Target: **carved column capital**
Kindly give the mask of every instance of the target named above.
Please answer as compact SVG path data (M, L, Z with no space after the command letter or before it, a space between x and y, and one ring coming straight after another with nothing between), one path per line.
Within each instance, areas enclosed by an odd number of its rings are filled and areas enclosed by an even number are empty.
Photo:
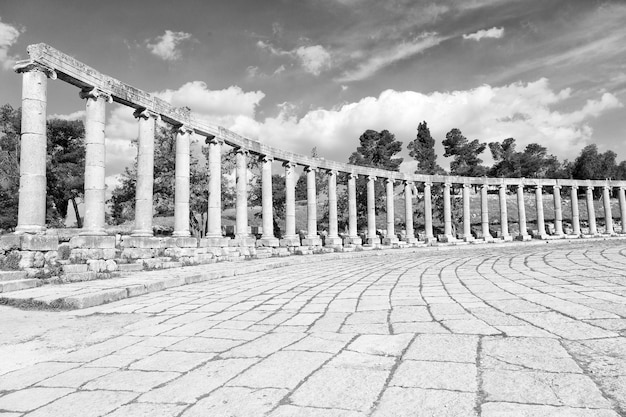
M181 124L175 128L177 133L182 135L189 134L193 134L194 132L193 128L190 127L190 126L183 124Z
M507 184L499 184L499 188L500 190L504 189L506 192L507 188Z
M609 185L605 185L604 184L603 189L611 191L613 187Z
M448 188L448 189L453 185L449 182L444 182L443 184L444 188Z
M134 111L133 116L138 119L146 119L153 118L157 121L160 120L160 115L154 112L144 108L139 108Z
M318 167L312 166L308 165L310 166L305 166L304 169L305 172L314 172L318 171Z
M586 186L586 188L588 191L592 191L594 190L594 186Z
M393 185L395 181L393 178L387 178L389 177L385 178L384 177L385 184L390 183Z
M217 145L221 145L225 142L222 139L214 135L208 135L205 140L205 144Z
M354 180L358 179L358 174L353 172L349 172L351 173L348 173L348 179L350 180Z
M433 182L431 181L426 181L425 183L424 181L424 186L431 187L433 186Z
M27 60L25 61L20 61L15 64L13 68L17 73L21 73L35 71L43 72L47 77L53 80L57 80L57 74L55 70L42 64L33 61Z
M367 180L368 178L368 182L373 181L374 181L378 178L374 175L368 175Z
M489 189L489 185L487 184L481 184L480 187L481 185L481 189L489 190L487 189Z
M293 169L297 166L297 164L293 162L289 161L284 161L282 165L284 168Z
M569 187L574 190L578 190L579 188L579 186L577 185L573 185Z
M79 97L82 99L92 99L96 102L99 98L103 98L107 103L112 103L113 101L111 94L105 92L94 87L87 87L82 89L79 93Z
M266 163L271 163L275 160L274 159L272 156L268 155L259 155L259 162Z
M553 188L554 190L558 190L562 189L562 186L558 184L554 185Z
M338 171L337 170L329 169L331 170L327 170L326 173L329 177L331 176L335 176L335 178L338 174Z
M402 184L405 186L410 186L410 187L414 185L414 182L411 180L404 179L403 181L402 179Z

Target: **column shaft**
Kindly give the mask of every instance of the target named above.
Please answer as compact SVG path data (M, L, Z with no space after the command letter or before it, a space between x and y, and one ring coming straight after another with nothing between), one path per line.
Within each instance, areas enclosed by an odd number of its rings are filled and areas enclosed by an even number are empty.
M328 238L338 238L338 224L337 201L337 184L336 186L337 171L328 171L328 193L329 215L329 229Z
M451 206L451 197L450 193L451 183L444 183L443 188L443 199L444 221L444 235L442 241L446 242L454 240L454 238L452 235Z
M511 240L508 225L508 210L506 197L507 195L507 185L503 184L499 186L499 194L500 216L501 236L503 240Z
M536 186L535 191L536 207L537 221L538 237L542 239L546 238L545 222L544 217L544 212L542 194L543 196L542 186L538 185L540 186Z
M355 239L359 238L358 234L357 223L357 216L356 193L356 181L357 175L353 174L349 174L348 179L348 200L349 222L349 236L351 239Z
M307 175L307 239L313 239L318 238L317 229L317 210L316 187L316 169L312 167L306 167L305 171Z
M236 224L235 237L238 239L244 239L249 238L248 227L248 168L247 164L248 152L242 148L236 149Z
M181 126L178 130L176 139L175 162L175 198L174 202L175 216L175 223L173 236L178 237L185 237L190 236L189 224L190 204L190 153L191 129Z
M431 196L432 183L427 182L424 186L424 213L425 235L425 240L428 242L434 240L433 228L432 209L432 194Z
M471 218L470 195L470 184L463 184L462 194L463 202L463 237L465 241L472 241L473 237L471 233Z
M145 109L138 109L134 114L138 121L139 128L138 138L137 173L135 215L135 229L132 233L132 236L152 236L153 206L154 139L155 135L155 123L159 116Z
M481 225L483 237L483 240L488 241L493 239L490 233L489 227L488 204L488 185L484 183L481 187Z
M395 216L394 193L394 183L393 179L387 178L385 179L386 195L386 216L387 230L386 237L383 241L383 244L395 244L399 241L395 233Z
M367 187L367 224L368 228L367 233L367 244L376 244L380 243L380 239L378 237L376 233L375 194L375 184L376 176L368 176Z
M560 191L561 187L562 186L556 185L553 188L554 211L555 215L555 235L562 237L564 236L563 228L562 207Z
M207 238L222 238L221 221L221 205L222 201L221 190L221 142L214 138L206 141L208 145L208 167L209 171L208 194L208 217Z
M85 166L84 189L84 205L85 209L82 235L105 235L105 168L106 164L105 135L105 124L106 102L111 100L110 96L92 88L81 91L80 97L86 100L85 127Z
M572 217L572 223L573 235L578 236L581 234L580 227L579 202L578 204L578 186L572 186L570 190L571 207Z
M593 236L597 235L597 229L595 212L593 194L593 187L589 186L586 189L586 197L588 216L589 230L589 234Z
M405 212L405 232L406 234L405 241L409 243L415 243L414 225L413 218L413 197L412 192L413 184L409 181L404 181Z
M262 223L263 231L261 239L257 241L257 245L268 246L278 246L278 239L275 238L273 228L273 211L272 188L272 165L273 159L267 156L261 156L262 174Z
M527 231L524 195L523 185L519 185L517 188L518 217L519 233L518 240L527 240L530 238Z
M47 150L46 127L47 81L47 77L56 78L55 72L36 64L29 64L14 67L18 73L22 73L22 103L20 165L20 174L18 218L16 233L37 233L45 230L46 208L46 162Z
M618 194L620 210L621 229L621 233L624 234L626 233L626 191L624 187L620 186L618 189Z
M285 169L285 228L286 229L284 239L297 239L296 228L295 199L295 186L296 182L295 177L295 164L287 162L282 165L286 168Z
M610 235L614 235L613 225L612 212L610 200L610 187L606 185L603 189L603 199L605 219L605 229L606 227L605 233Z

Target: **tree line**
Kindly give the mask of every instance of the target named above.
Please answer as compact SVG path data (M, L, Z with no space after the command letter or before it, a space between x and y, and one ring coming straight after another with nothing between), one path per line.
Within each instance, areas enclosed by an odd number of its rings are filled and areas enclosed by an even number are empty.
M536 143L529 144L522 150L517 150L514 137L490 143L467 139L457 127L449 131L442 142L445 158L451 158L449 172L437 164L436 143L425 120L418 124L416 137L407 144L409 155L417 161L416 174L504 177L595 179L626 179L626 161L616 163L617 154L611 150L601 153L594 144L586 146L573 161L559 161L557 157L548 153L546 147ZM54 227L62 227L68 211L68 200L75 212L79 228L82 221L78 213L77 200L83 196L85 152L83 121L77 120L48 119L47 124L47 222ZM0 229L12 231L17 222L21 120L21 109L7 104L0 108ZM156 216L172 216L174 211L175 131L159 125L155 139L154 182L154 212ZM399 157L404 145L389 131L366 130L359 138L359 144L348 160L349 164L399 171L403 158ZM134 219L136 163L125 169L117 186L113 189L107 216L108 223L117 224ZM204 163L192 154L190 166L191 176L191 212L200 228L206 220L209 172ZM222 200L225 208L235 206L235 191L232 173L235 166L234 152L222 152ZM249 180L249 206L260 205L259 164L251 156L248 160ZM275 217L283 218L285 199L283 175L274 174L273 179L273 193ZM359 178L357 184L357 217L364 222L366 217L366 178ZM302 172L296 184L296 200L306 200L306 173ZM380 180L375 185L377 210L384 212L384 186ZM316 172L317 193L324 194L327 186L324 173ZM339 213L347 213L347 196L342 192L338 197ZM492 166L485 166L481 157L488 149L494 161ZM321 211L321 223L327 221L327 207ZM202 146L202 151L206 158L207 148ZM311 156L318 157L315 147ZM436 191L434 205L438 204ZM345 216L339 222L348 222ZM346 180L339 177L339 184Z

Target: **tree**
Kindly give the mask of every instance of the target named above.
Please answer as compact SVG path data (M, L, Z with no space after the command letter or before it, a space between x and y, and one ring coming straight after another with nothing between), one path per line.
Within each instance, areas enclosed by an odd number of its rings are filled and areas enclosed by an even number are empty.
M445 174L445 170L436 163L437 156L434 149L435 141L432 137L426 122L426 120L418 125L417 134L416 139L409 143L407 147L410 150L409 155L415 159L418 163L417 169L414 173L421 174L427 174L431 175L438 174Z
M454 157L450 165L450 171L452 175L471 176L483 176L486 172L486 168L480 164L484 161L478 157L486 148L486 144L480 142L476 139L470 142L461 132L459 129L455 128L446 134L446 139L442 141L445 150L444 157Z
M20 144L21 122L21 108L15 109L8 104L0 107L0 230L13 230L17 224L18 193L19 187L19 160Z
M396 140L395 135L386 130L379 132L372 130L367 130L359 137L360 145L356 151L352 153L348 160L350 164L383 169L393 171L398 171L403 158L394 158L394 156L402 150L402 143ZM359 227L365 226L367 217L367 179L360 176L357 180L357 218L359 222ZM384 212L385 208L383 197L385 193L385 186L378 180L375 185L375 205L377 210Z
M567 170L565 165L560 163L555 156L547 153L547 148L536 143L528 144L522 153L515 150L515 139L509 138L500 143L498 142L492 142L488 144L493 158L495 162L488 172L488 176L499 177L552 178L558 178L567 177Z
M596 144L591 144L583 148L578 156L573 163L572 168L572 175L574 179L600 179L613 178L618 172L618 167L616 164L616 156L615 152L609 150L604 153L598 153Z

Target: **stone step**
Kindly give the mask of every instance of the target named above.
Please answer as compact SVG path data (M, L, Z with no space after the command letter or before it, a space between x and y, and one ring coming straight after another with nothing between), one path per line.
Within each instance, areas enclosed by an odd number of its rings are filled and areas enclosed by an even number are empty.
M40 286L43 283L38 279L17 279L19 280L4 281L0 281L0 293L5 293L7 292L16 291L33 288Z
M118 271L121 272L128 272L141 271L144 269L142 264L140 263L127 263L125 264L118 264Z
M26 279L28 274L24 271L0 271L0 281L12 281Z
M63 282L74 282L89 281L97 279L97 273L93 271L87 271L85 272L67 273L62 276Z
M88 272L88 268L89 268L88 264L68 264L63 266L63 271L65 274L78 273Z

